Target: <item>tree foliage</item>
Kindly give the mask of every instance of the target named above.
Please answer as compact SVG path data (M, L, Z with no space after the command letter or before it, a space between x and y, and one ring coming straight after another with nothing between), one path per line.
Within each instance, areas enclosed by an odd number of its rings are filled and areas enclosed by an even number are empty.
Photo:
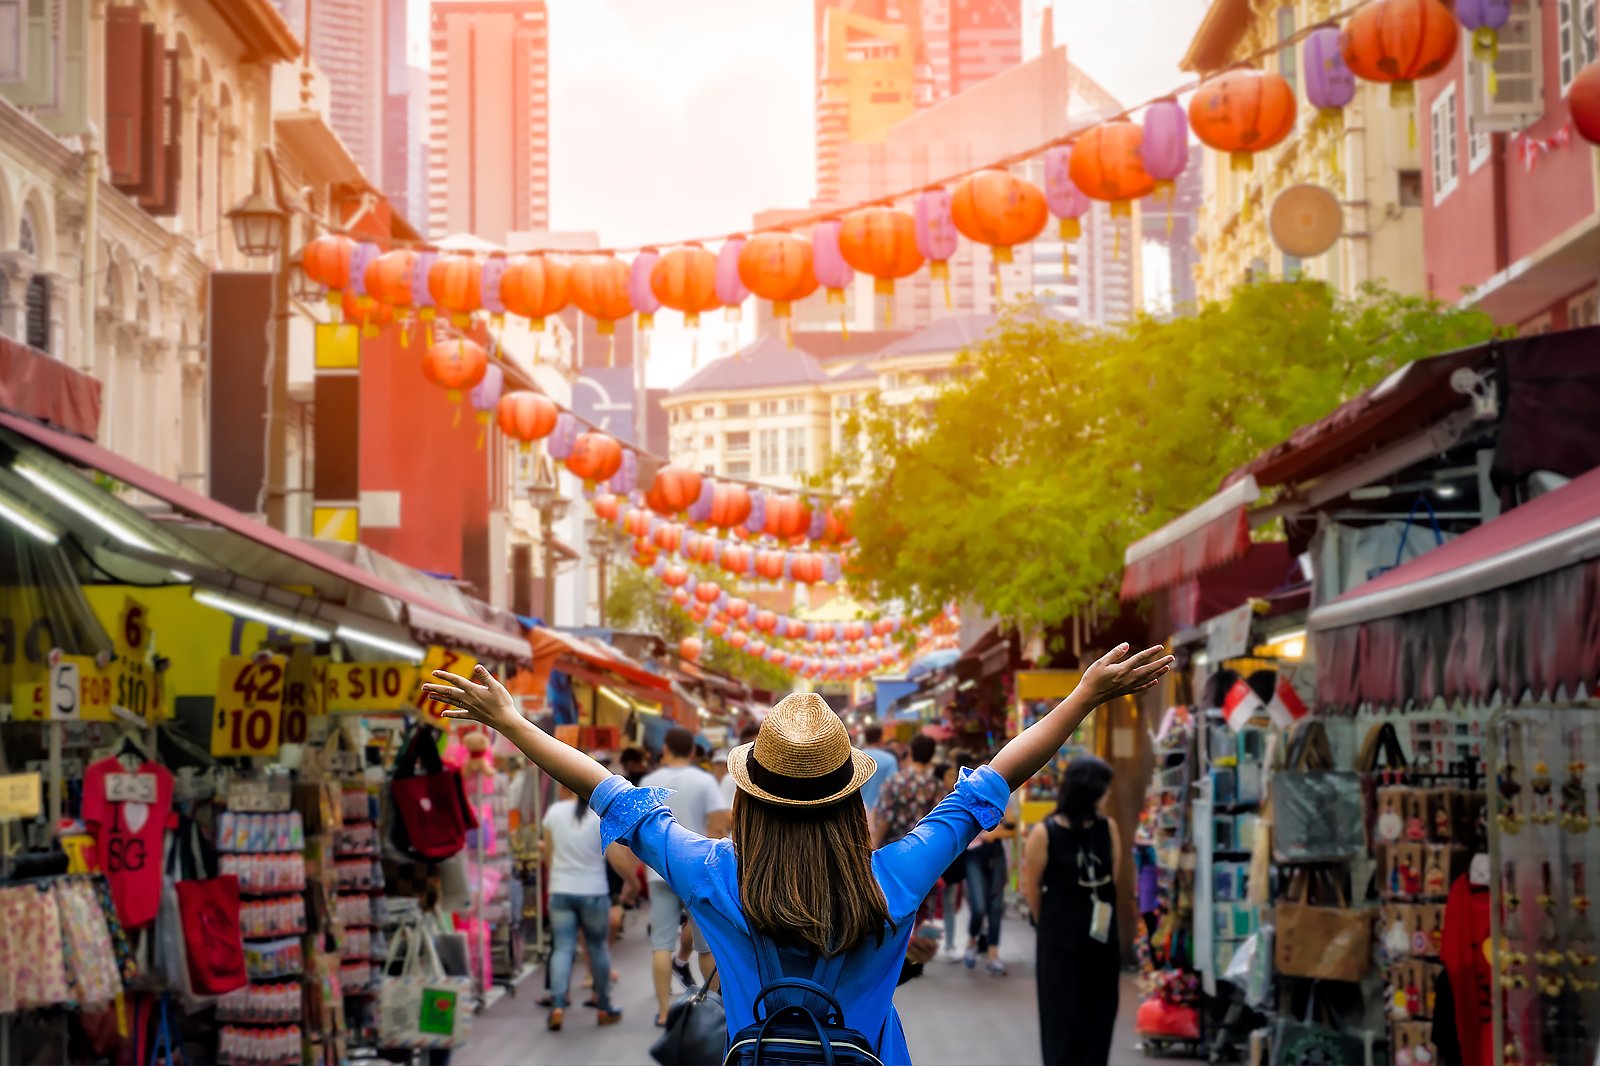
M652 576L630 562L618 565L612 571L606 599L606 617L609 624L617 628L653 633L675 646L685 637L695 633L704 640L704 651L700 661L709 668L738 679L754 688L781 692L791 687L793 676L770 662L755 659L700 631L700 627L678 606Z
M924 406L864 405L850 421L852 443L836 456L826 476L855 494L858 547L851 580L858 590L879 602L902 601L924 616L953 601L972 601L1005 620L1030 628L1048 626L1115 596L1124 547L1207 498L1227 473L1412 360L1483 341L1496 332L1488 316L1372 287L1345 299L1316 281L1255 283L1177 319L1140 316L1120 326L1096 329L1061 322L1029 308L1013 309L986 341L963 355L956 378Z

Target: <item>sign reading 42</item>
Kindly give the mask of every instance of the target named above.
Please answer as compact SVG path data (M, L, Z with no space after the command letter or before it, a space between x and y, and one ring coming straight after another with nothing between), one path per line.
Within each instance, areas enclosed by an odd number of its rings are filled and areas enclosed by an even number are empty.
M277 754L280 742L280 719L284 700L286 659L278 655L232 656L221 659L210 752L216 756L268 756Z

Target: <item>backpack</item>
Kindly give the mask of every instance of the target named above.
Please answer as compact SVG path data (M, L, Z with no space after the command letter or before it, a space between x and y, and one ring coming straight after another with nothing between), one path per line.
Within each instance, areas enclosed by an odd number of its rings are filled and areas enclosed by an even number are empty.
M844 1012L834 994L845 959L844 954L817 959L809 979L786 976L777 944L751 930L762 987L751 1009L755 1020L734 1035L722 1066L754 1066L759 1063L775 1066L882 1066L874 1042L847 1025Z

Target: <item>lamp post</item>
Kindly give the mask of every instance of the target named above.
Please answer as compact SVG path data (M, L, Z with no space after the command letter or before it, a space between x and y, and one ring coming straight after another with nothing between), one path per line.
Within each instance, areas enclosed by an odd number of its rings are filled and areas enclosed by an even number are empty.
M274 258L272 323L267 371L267 440L262 483L256 502L268 525L279 530L287 529L288 415L288 321L292 314L290 285L291 265L287 250L288 224L292 213L280 187L275 159L270 148L262 148L257 158L252 191L225 214L232 227L236 245L243 256L254 258ZM272 181L272 197L264 193L265 180Z
M555 571L554 524L565 513L570 503L561 495L553 473L545 461L538 463L538 475L528 489L530 501L540 516L541 538L543 555L542 570L544 578L542 611L545 625L554 625L555 605Z
M604 628L606 624L607 569L612 550L611 537L605 525L599 521L590 519L590 530L587 541L591 556L595 559L598 565L598 626Z

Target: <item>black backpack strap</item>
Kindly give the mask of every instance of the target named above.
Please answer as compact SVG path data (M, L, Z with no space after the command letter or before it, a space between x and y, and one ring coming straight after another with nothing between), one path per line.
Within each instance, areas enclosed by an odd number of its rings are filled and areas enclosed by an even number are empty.
M759 981L763 987L786 977L777 947L773 941L752 929L750 933L755 950Z
M845 960L845 954L841 952L831 957L824 956L818 959L812 974L812 981L831 993L835 993Z

